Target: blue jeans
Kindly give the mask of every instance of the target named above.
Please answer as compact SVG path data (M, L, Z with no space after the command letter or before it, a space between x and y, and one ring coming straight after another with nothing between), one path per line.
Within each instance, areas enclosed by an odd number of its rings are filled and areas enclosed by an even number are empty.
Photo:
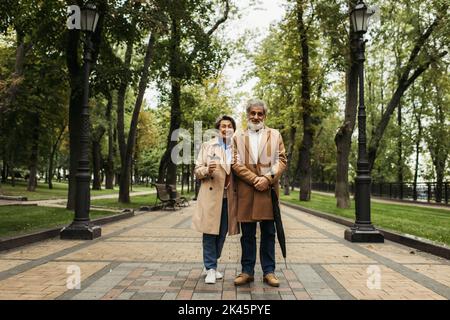
M204 265L207 270L212 269L217 269L217 260L220 258L223 247L228 229L228 217L227 200L225 197L223 200L221 215L221 218L219 230L219 235L203 234L203 255Z
M275 272L275 229L274 220L264 220L260 222L261 235L260 244L260 261L264 275ZM242 256L241 258L242 272L250 275L254 275L254 269L256 262L256 230L257 222L250 222L248 223L241 223L242 234L241 239Z

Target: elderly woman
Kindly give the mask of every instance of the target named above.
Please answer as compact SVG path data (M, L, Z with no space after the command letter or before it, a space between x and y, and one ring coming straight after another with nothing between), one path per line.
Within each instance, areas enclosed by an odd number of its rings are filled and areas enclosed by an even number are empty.
M236 125L234 119L226 115L218 118L215 126L219 131L219 136L202 144L196 163L195 170L195 175L201 182L200 188L197 200L197 209L193 215L192 220L192 228L203 233L203 250L204 272L206 272L205 283L213 284L218 279L222 279L223 275L217 271L217 260L220 258L227 231L229 235L239 234L239 228L236 216L236 209L237 205L236 200L233 175L231 169L232 153L232 137L236 129Z

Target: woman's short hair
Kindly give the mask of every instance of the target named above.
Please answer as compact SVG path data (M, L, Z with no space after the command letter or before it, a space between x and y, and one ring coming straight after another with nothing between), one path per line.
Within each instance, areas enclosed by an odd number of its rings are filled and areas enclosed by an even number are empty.
M226 115L222 115L217 118L215 123L215 127L217 130L221 127L220 126L221 121L227 120L230 121L233 127L234 131L236 131L236 124L234 119L230 116Z
M249 114L250 110L251 107L256 106L262 107L265 115L267 115L267 113L268 109L266 104L263 100L257 99L249 99L246 106L246 111L247 115Z

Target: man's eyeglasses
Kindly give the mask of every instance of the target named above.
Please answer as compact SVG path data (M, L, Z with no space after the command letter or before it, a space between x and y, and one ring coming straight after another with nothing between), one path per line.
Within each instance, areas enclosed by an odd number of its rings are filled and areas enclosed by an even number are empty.
M252 111L251 113L250 111L250 116L254 117L257 116L261 118L264 117L264 113L262 112L258 112Z

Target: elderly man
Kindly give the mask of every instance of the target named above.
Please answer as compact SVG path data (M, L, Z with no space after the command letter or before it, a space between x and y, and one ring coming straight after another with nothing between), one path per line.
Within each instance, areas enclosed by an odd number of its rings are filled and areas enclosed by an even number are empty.
M256 232L257 222L259 222L261 231L260 252L260 260L263 271L263 281L274 287L279 286L279 281L275 275L275 227L272 207L271 192L272 186L279 195L279 179L286 167L287 160L284 146L280 132L263 125L267 115L267 105L261 100L250 100L246 108L248 123L247 130L235 133L233 138L234 148L234 159L232 168L237 177L236 182L237 201L238 205L237 218L241 225L242 234L241 241L242 255L241 259L242 271L234 281L235 285L242 285L254 281L254 268L256 261Z

